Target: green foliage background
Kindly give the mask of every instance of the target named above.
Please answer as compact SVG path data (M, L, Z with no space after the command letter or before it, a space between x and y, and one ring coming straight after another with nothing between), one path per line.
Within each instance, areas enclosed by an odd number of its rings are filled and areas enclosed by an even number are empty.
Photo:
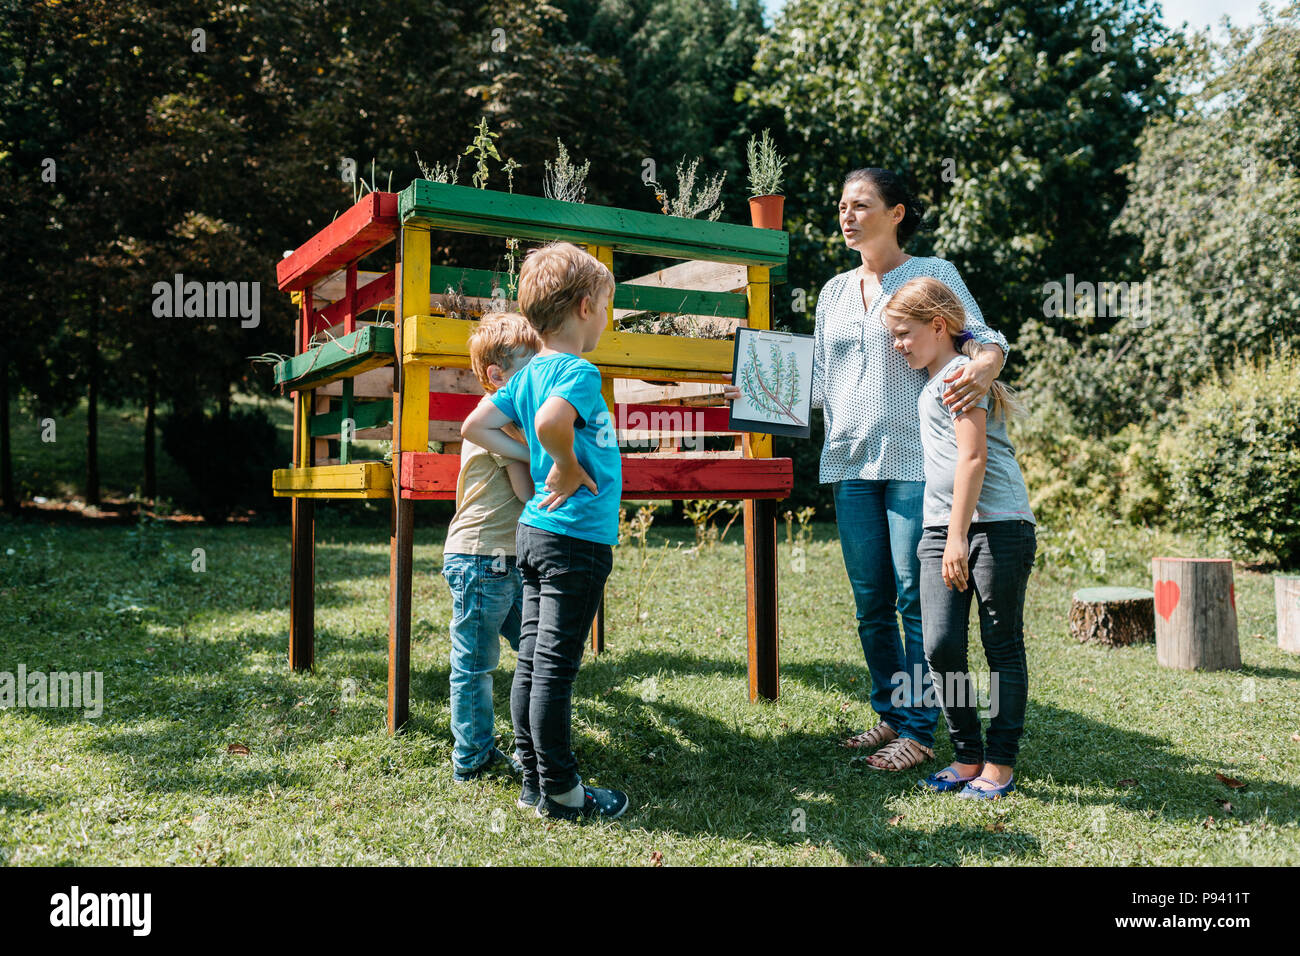
M367 5L284 0L204 8L179 0L0 1L0 293L7 305L0 375L4 425L87 409L87 473L72 490L96 493L99 405L146 409L144 445L155 446L154 414L229 416L234 395L267 393L269 374L246 357L289 348L291 307L273 288L274 262L352 202L339 163L351 157L362 174L399 189L418 174L414 159L452 163L485 115L503 154L519 163L514 189L540 195L543 167L561 137L577 162L591 161L588 202L651 210L657 207L643 180L648 159L659 177L682 157L702 157L701 175L725 171L723 221L746 222L744 142L767 127L786 158L786 219L792 242L787 284L775 286L775 326L810 332L820 285L858 262L837 234L836 203L844 174L867 164L899 170L930 210L909 251L955 261L989 321L1014 342L1005 378L1019 384L1034 414L1017 426L1023 462L1042 518L1062 525L1089 508L1126 522L1193 521L1191 510L1171 506L1159 441L1195 413L1188 400L1204 382L1233 390L1254 379L1231 370L1300 339L1298 158L1300 28L1294 3L1219 41L1170 29L1152 0L1051 3L938 0L909 8L844 0L791 0L769 25L757 0L554 0L548 3L403 0ZM151 314L150 288L180 271L187 279L262 282L261 326L159 319ZM1148 316L1046 315L1044 285L1065 280L1150 283L1154 305ZM831 514L829 488L816 482L821 430L808 441L777 439L775 452L795 458L796 487L788 506ZM440 260L484 268L500 265L500 243L449 235L435 252ZM0 457L7 503L41 486L30 461L13 461L7 430ZM619 262L621 280L648 264ZM1229 507L1211 481L1206 499Z

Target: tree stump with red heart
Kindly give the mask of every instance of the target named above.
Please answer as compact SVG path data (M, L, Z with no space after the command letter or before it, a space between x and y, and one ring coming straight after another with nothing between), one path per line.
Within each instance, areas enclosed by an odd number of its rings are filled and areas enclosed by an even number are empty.
M1281 649L1294 653L1300 653L1300 575L1277 575L1275 579L1275 596L1278 639L1278 645Z
M1157 658L1159 665L1184 670L1237 669L1241 667L1232 562L1226 559L1206 559L1155 557L1152 561Z
M1122 646L1151 641L1154 637L1154 597L1151 591L1139 588L1117 587L1083 588L1075 592L1069 614L1070 633L1079 641L1114 646Z

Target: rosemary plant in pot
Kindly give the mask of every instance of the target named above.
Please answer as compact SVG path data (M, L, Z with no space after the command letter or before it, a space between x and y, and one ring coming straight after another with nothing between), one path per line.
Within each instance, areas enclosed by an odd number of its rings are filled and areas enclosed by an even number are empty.
M782 229L784 196L779 192L785 160L776 150L768 131L764 129L761 137L751 137L747 146L748 172L751 198L749 199L752 225L761 228Z

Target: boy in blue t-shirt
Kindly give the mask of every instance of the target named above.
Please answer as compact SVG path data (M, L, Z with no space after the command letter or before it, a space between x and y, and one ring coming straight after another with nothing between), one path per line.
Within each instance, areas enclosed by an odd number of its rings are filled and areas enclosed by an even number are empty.
M524 507L516 534L516 560L524 582L524 609L511 703L517 755L525 771L519 806L535 808L538 815L570 819L620 816L629 804L625 792L583 785L570 742L572 688L612 562L612 546L617 543L622 486L621 460L614 426L602 393L599 369L580 355L595 348L605 327L615 284L611 272L591 255L571 243L554 243L530 251L519 272L519 308L544 342L540 352L499 390L484 399L463 423L462 435L496 455L517 456L525 450L501 429L513 422L524 432L535 493Z

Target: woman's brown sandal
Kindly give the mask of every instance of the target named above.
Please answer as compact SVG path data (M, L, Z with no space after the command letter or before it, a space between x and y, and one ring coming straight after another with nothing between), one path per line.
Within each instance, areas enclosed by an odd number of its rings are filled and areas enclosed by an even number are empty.
M879 746L899 738L897 733L889 724L879 721L877 724L865 731L842 741L841 745L846 748L853 749L859 749Z
M933 750L920 744L912 738L899 737L893 740L870 756L868 762L873 769L895 771L908 770L936 757ZM880 763L874 762L878 759Z

